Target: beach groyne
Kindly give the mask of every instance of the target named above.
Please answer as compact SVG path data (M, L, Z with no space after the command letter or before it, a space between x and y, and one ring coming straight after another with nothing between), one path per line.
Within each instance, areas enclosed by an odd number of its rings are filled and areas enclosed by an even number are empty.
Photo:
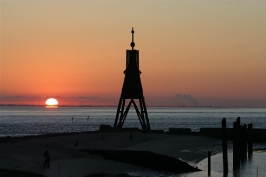
M229 140L233 140L234 136L234 128L226 128L226 134L223 133L223 129L221 128L200 128L200 130L199 132L195 132L193 131L189 128L176 128L172 127L167 131L166 132L163 130L151 130L147 132L154 133L166 133L172 135L200 135L212 137L221 139L226 138ZM252 141L255 142L266 142L266 129L256 129L252 128ZM136 127L134 128L124 128L119 130L115 129L114 129L109 125L101 125L99 131L105 132L114 131L130 131L132 132L137 131L141 131L140 129Z
M223 136L222 129L223 128L200 128L200 130L199 134L211 137L218 138L222 139L222 134ZM252 132L252 138L253 142L266 142L266 129L254 129L253 127ZM234 133L234 129L232 128L227 128L227 139L232 140L233 140Z

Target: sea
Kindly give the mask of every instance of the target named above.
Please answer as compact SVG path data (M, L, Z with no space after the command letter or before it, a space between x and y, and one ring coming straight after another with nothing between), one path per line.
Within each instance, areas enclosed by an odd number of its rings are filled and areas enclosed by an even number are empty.
M7 137L5 136L17 137L33 135L40 135L56 133L75 132L94 131L99 130L99 125L113 125L114 123L117 109L116 107L63 107L13 106L0 106L0 137ZM241 124L246 124L253 123L253 128L257 128L266 129L266 108L213 108L191 107L148 107L147 110L151 128L153 130L162 130L167 131L171 128L190 128L192 131L197 132L202 128L216 128L221 127L221 120L225 117L227 120L227 127L233 127L233 123L239 116L241 119ZM266 150L266 144L255 144L254 146L264 150L255 151L253 156L246 163L242 165L239 171L233 172L231 168L232 158L232 154L229 149L228 157L229 161L229 170L228 177L247 177L251 176L258 177L266 177ZM177 175L173 174L154 174L150 172L147 174L137 174L143 176L155 176L182 177L207 176L207 159L191 165L197 166L204 171L200 172ZM211 176L215 177L224 176L222 172L222 154L216 154L212 156L212 172ZM129 112L124 124L124 127L136 127L141 128L135 110L131 109Z
M99 126L103 124L113 126L115 119L117 108L115 107L62 107L12 106L0 106L0 137L7 136L18 136L39 135L55 133L73 132L94 131L99 130ZM253 128L259 128L266 129L266 108L202 108L180 107L148 107L147 110L151 128L153 130L162 130L167 131L171 128L191 128L191 130L196 132L200 130L200 128L214 128L221 127L221 122L222 118L227 118L227 127L233 127L233 123L237 117L241 117L241 124L253 123ZM141 128L137 115L134 109L130 109L130 110L124 124L124 127L136 127Z

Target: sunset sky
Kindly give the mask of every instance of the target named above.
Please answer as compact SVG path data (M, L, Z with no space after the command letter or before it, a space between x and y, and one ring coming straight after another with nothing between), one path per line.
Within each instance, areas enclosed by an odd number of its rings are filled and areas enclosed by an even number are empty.
M131 28L134 27L136 48L140 53L140 62L141 78L144 94L147 104L151 106L188 105L197 105L266 107L266 1L131 1L91 1L87 0L79 1L65 1L61 0L53 1L38 0L34 1L11 1L1 0L1 25L0 104L45 104L46 99L52 97L58 99L59 105L67 104L117 105L121 92L124 77L126 50L130 49L131 35Z

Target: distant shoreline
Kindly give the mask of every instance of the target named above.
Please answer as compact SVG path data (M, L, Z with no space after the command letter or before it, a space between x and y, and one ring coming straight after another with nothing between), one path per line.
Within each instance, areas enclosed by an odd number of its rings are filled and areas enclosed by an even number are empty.
M169 106L153 106L147 105L147 107L157 107L157 108L161 107L165 108L169 107L170 108L266 108L266 107L254 107L234 106L229 107L219 106L184 106L173 106L175 105ZM28 104L0 104L0 107L46 107L46 105L42 105ZM58 107L117 107L117 105L58 105Z

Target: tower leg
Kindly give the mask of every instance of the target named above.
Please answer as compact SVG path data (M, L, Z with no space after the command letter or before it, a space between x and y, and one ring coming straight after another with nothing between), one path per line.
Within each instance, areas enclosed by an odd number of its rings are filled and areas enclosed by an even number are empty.
M147 130L146 122L145 121L144 116L144 112L142 99L139 99L139 103L141 111L141 117L143 124L143 130Z
M122 121L124 113L125 104L126 100L124 99L122 99L122 104L121 108L123 109L121 109L119 121L117 125L117 128L122 128Z
M126 117L131 106L133 104L137 114L139 120L142 128L144 131L148 131L150 130L150 126L148 116L146 107L144 99L139 99L139 104L140 110L137 106L134 100L135 99L131 99L126 108L125 110L126 99L122 98L120 98L116 115L115 123L114 124L114 128L122 128L124 124Z
M120 112L121 108L121 106L122 98L120 98L117 110L116 117L114 125L114 128L117 128L117 124Z
M133 101L133 100L132 98L128 105L123 115L123 118L121 122L121 128L124 124L124 122L128 113L129 110Z
M137 106L135 102L134 101L133 99L133 104L135 108L137 114L142 128L143 128L143 123L141 118L141 114L140 111L139 111Z
M146 120L147 126L147 130L150 130L150 123L149 122L147 110L144 98L142 99L144 110L144 116Z

